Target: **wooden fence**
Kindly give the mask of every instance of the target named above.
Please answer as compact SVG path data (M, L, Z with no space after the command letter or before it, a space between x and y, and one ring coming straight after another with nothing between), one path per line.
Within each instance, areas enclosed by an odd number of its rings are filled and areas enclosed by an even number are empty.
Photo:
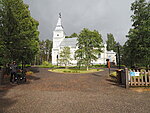
M130 86L150 86L150 70L146 71L147 70L139 70L141 71L137 70L128 70L127 67L124 71L125 75L124 73L125 77L125 81L124 79L126 88L128 88Z

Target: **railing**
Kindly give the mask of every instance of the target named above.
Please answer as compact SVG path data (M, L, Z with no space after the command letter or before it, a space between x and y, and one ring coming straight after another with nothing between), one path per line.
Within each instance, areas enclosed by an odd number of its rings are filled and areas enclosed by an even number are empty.
M129 88L131 86L146 86L144 87L150 86L150 70L139 70L141 71L137 70L129 70L126 68L123 70L117 71L117 79L119 84L125 85L126 88Z
M125 84L126 88L129 88L129 86L150 86L150 70L146 71L146 70L141 71L143 70L139 71L140 70L128 70L126 67L125 72Z
M150 86L150 71L146 71L148 72L144 71L146 70L142 71L136 70L138 71L133 70L129 70L128 72L129 80L129 85L132 86Z

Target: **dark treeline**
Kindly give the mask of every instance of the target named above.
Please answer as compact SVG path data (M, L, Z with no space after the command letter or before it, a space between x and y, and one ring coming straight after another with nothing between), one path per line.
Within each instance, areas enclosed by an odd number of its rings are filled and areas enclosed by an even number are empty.
M133 23L132 26L132 30L131 28L127 36L128 38L128 39L125 43L123 47L123 57L122 55L123 64L127 65L128 66L141 66L148 67L146 66L150 65L150 2L146 2L146 0L136 0L133 4L132 2L131 10L133 11L133 15L131 17Z
M35 58L35 64L38 65L42 64L44 61L51 62L52 58L52 48L53 44L52 41L47 39L48 40L43 41L45 40L40 41L39 45L40 45L39 51Z

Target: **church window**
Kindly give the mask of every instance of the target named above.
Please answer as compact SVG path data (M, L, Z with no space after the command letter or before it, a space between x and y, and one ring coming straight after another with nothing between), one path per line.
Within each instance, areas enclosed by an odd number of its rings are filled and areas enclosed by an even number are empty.
M98 57L99 58L101 58L101 54L99 52Z

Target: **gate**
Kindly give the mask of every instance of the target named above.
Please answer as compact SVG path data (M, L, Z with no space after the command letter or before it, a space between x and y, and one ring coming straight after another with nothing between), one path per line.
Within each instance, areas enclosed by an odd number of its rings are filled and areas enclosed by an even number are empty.
M141 71L137 70L128 70L126 67L125 72L125 85L127 89L129 86L150 86L150 70L146 71L147 70L142 71L141 69Z

